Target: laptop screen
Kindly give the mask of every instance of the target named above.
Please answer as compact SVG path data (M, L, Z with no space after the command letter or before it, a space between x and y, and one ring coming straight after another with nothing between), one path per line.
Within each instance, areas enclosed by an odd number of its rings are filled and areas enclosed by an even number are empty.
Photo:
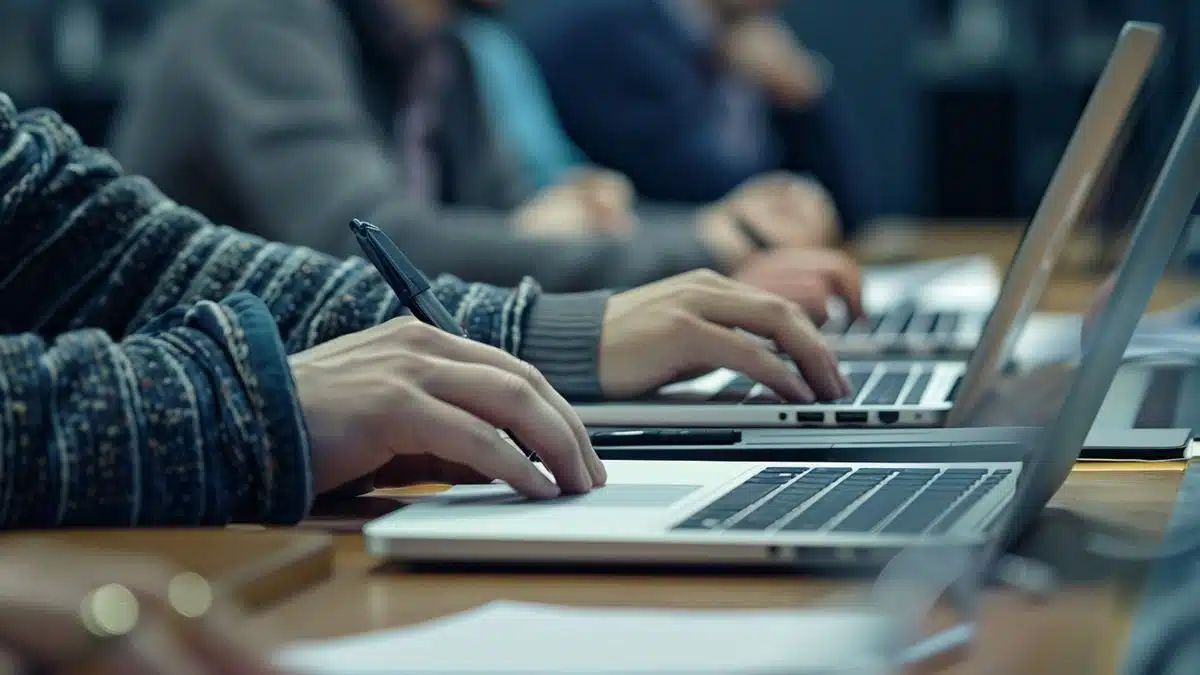
M1039 207L1030 224L1008 272L1004 286L990 315L957 392L955 404L946 421L947 426L974 426L966 420L967 412L978 406L980 399L1008 362L1029 317L1041 300L1050 275L1076 226L1097 204L1111 176L1129 129L1128 119L1135 100L1158 52L1161 41L1161 28L1155 25L1129 22L1124 26L1107 66L1099 79Z
M1074 464L1119 367L1136 328L1146 310L1155 287L1164 274L1175 250L1188 234L1189 218L1200 192L1200 95L1198 91L1168 156L1140 214L1133 237L1117 271L1112 293L1101 306L1088 333L1080 336L1080 357L1063 363L1041 366L1016 377L999 379L981 390L972 408L963 411L964 426L1011 426L1040 428L1021 486L1009 532L1020 532L1060 486Z

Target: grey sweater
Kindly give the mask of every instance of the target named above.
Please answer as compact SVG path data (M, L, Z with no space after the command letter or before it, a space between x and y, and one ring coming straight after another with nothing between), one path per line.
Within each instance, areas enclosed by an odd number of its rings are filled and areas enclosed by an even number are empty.
M396 91L395 82L380 82L379 61L344 8L374 0L268 0L208 0L195 3L167 19L145 55L115 129L113 152L128 170L149 176L170 196L216 219L267 238L311 247L340 256L359 252L345 224L354 217L369 220L387 231L416 263L431 274L449 273L479 282L513 285L530 274L548 291L565 292L635 286L696 268L715 266L714 259L688 226L678 223L648 229L630 241L598 236L584 241L533 240L514 234L504 214L489 210L447 209L434 213L412 204L405 193L399 160L378 112L381 88ZM457 157L457 163L476 169L461 191L498 192L505 189L474 86L468 75L451 94L456 123L479 131L478 156Z

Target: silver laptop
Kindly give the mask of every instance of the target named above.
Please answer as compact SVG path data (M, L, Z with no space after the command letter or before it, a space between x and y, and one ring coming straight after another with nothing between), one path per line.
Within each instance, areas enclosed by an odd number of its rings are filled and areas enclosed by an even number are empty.
M930 290L954 281L956 267L972 264L970 260L949 259L929 262L914 271L901 287L890 294L905 299L851 321L842 307L834 307L829 320L820 328L832 348L842 358L900 359L904 358L968 360L977 346L990 313L976 301L972 309L957 308L954 303L929 303L922 299ZM1099 80L1089 104L1026 232L1027 236L1045 220L1062 217L1062 207L1072 199L1087 204L1095 190L1102 190L1109 177L1104 172L1119 158L1127 137L1129 111L1157 56L1161 40L1160 25L1129 22L1123 29L1105 72ZM1024 289L1020 278L1014 278L1011 269L1005 280L1011 293L1033 292ZM1058 258L1023 242L1020 248L1027 249L1026 254L1039 258ZM1059 222L1040 226L1045 227L1065 226ZM1052 240L1042 238L1042 247ZM1098 117L1089 119L1089 110Z
M980 390L1003 370L1031 313L1040 301L1049 276L1076 225L1096 197L1126 121L1161 43L1161 29L1155 25L1127 22L1084 111L1052 181L1014 259L996 303L981 330L970 329L977 344L969 362L934 360L881 361L843 361L841 366L855 393L848 399L829 403L797 404L786 402L766 387L737 372L724 369L662 388L649 397L628 401L581 404L575 407L582 420L590 426L757 427L814 427L893 426L926 427L954 424L958 396L968 390ZM914 313L906 315L907 326L929 327L929 316Z
M963 414L965 427L1029 428L1010 443L946 445L922 450L907 463L609 461L609 485L584 495L539 502L523 499L505 485L459 486L369 523L363 531L371 554L410 561L697 564L878 566L906 547L987 545L995 527L1013 521L1026 525L1057 490L1072 468L1158 280L1162 276L1200 190L1200 94L1199 90L1141 215L1110 300L1097 319L1095 336L1076 361L1043 368L981 388L969 397L971 412ZM1020 483L1024 497L1019 504L1012 500Z
M990 258L983 255L969 255L897 265L867 266L863 268L863 301L867 315L854 320L849 317L844 302L832 298L828 305L829 318L820 328L832 348L841 358L935 358L966 360L976 345L989 313L999 294L1003 279Z

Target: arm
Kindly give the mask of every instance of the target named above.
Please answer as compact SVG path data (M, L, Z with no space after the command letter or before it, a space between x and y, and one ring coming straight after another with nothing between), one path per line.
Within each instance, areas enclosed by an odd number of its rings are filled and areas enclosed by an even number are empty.
M514 286L527 273L557 292L637 285L713 263L711 256L692 232L649 232L634 242L605 237L573 242L539 241L515 237L507 220L492 214L471 215L463 210L439 216L413 207L402 192L403 180L353 84L355 65L344 47L351 39L337 30L342 24L334 9L322 1L297 12L279 11L275 3L246 3L203 32L214 42L190 50L196 61L189 66L213 111L214 144L221 157L221 166L241 188L256 224L273 239L309 246L339 256L358 251L345 225L353 216L372 221L393 236L414 262L427 270L468 276L475 280Z
M116 344L103 330L83 329L61 335L52 345L35 335L0 336L0 528L96 526L219 525L234 521L290 525L305 516L312 499L308 440L282 346L267 310L252 296L236 295L219 304L206 302L170 313L143 332Z
M722 108L714 90L701 81L692 62L659 33L637 21L608 31L587 21L579 21L577 30L552 28L566 31L552 40L532 41L565 127L588 156L600 165L612 167L627 174L647 197L663 201L702 202L719 199L749 178L772 169L763 157L731 153L719 144Z
M359 259L339 260L310 250L272 243L207 222L201 215L170 202L145 179L124 176L109 155L83 146L78 136L53 113L31 112L18 118L10 100L0 96L0 230L0 285L0 330L54 335L87 325L115 336L126 335L173 308L221 298L243 291L260 298L276 323L287 353L294 353L345 334L372 326L401 313L393 294L372 267ZM596 357L607 292L555 296L543 295L535 282L526 279L513 291L442 277L435 281L435 291L475 339L507 350L537 365L566 396L591 396L597 392Z

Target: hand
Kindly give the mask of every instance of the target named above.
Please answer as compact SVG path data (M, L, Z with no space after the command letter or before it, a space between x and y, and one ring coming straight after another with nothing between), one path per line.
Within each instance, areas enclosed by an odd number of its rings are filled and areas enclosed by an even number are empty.
M590 168L573 171L566 181L540 193L521 207L515 218L516 229L520 232L534 236L553 237L576 237L591 234L607 234L628 235L633 231L635 220L632 210L633 192L630 182L622 175L614 172Z
M722 42L721 49L726 62L730 68L751 79L769 92L779 105L787 107L801 106L822 97L827 84L818 61L796 38L786 25L770 15L755 15L739 21L729 27Z
M780 249L754 255L732 275L736 280L778 295L801 306L818 325L828 320L828 300L832 297L842 297L852 317L863 315L861 268L843 252L829 249Z
M839 372L837 361L804 311L797 305L775 295L745 285L707 270L696 270L611 297L605 317L600 352L600 380L606 397L621 399L633 397L683 377L698 375L722 367L740 371L786 398L800 401L833 400L850 394L850 385ZM763 342L733 329L738 328L774 341L779 350L795 359L799 375Z
M841 229L836 208L828 192L817 182L780 172L762 175L749 180L724 199L702 212L700 222L700 236L728 270L738 267L758 249L738 224L739 220L754 231L762 239L776 247L815 247L831 245L837 241Z
M603 484L607 476L576 413L535 368L502 351L428 326L410 317L401 317L367 330L338 338L291 357L291 366L312 442L313 468L318 492L325 492L383 467L399 456L411 462L424 461L411 456L432 455L440 462L467 467L486 478L503 480L519 492L533 498L551 498L563 492L581 493ZM496 428L510 429L536 452L557 483L551 481L518 448L501 438Z
M0 546L0 649L0 672L17 672L16 664L45 666L50 672L124 675L131 672L141 675L273 675L278 672L256 653L265 647L251 636L238 613L201 579L194 586L187 608L205 610L201 618L180 616L178 595L173 603L167 592L180 571L158 562L131 556L76 549L58 544L22 542ZM91 592L106 586L116 600L101 607L138 609L130 631L98 646L80 616ZM205 598L211 599L211 606L204 608Z

